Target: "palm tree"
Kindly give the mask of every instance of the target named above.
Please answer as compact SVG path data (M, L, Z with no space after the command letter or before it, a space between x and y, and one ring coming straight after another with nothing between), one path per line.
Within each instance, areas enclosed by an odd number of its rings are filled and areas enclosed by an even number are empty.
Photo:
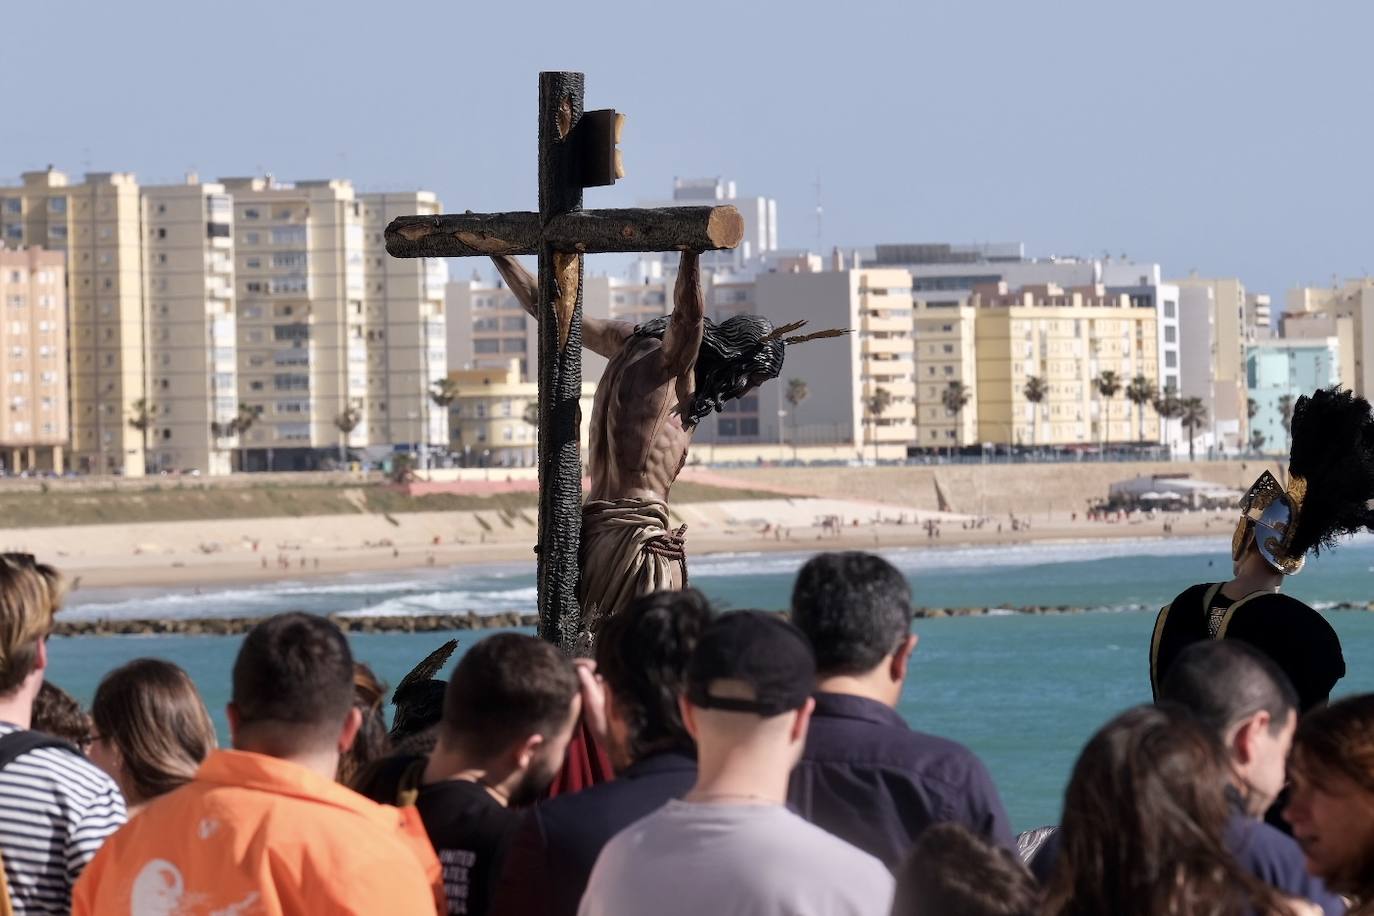
M1165 429L1165 441L1169 439L1168 420L1179 418L1182 414L1182 402L1172 389L1168 389L1161 395L1157 395L1152 402L1152 406L1163 422Z
M1286 448L1291 449L1291 428L1296 400L1292 394L1285 394L1278 399L1278 404L1281 414L1281 421L1285 434L1285 440Z
M1267 438L1263 432L1257 428L1251 431L1250 443L1252 450L1257 453L1261 452Z
M244 472L246 464L246 433L262 415L264 408L260 405L251 405L241 402L234 418L225 426L227 438L238 434L240 438L240 455L239 470Z
M433 403L446 411L459 395L458 383L454 379L447 377L442 377L434 381L430 388L429 394Z
M145 398L140 398L131 403L131 415L128 422L130 426L141 433L143 451L146 463L148 461L149 444L148 439L148 432L155 425L157 408Z
M1145 405L1153 403L1157 396L1157 386L1143 375L1137 375L1126 388L1125 393L1127 400L1134 404L1137 412L1139 441L1143 444L1145 439L1143 422Z
M1190 461L1195 460L1195 443L1196 431L1198 427L1208 422L1208 411L1200 397L1189 397L1183 399L1180 403L1181 410L1179 415L1182 423L1189 431L1189 455Z
M348 438L361 422L362 418L362 412L356 405L350 404L339 414L334 419L334 424L341 433L339 445L339 459L341 465L346 463L347 459L346 451Z
M956 430L955 441L962 445L959 435L959 416L971 397L970 389L960 381L950 381L941 395L942 402L948 414L954 418ZM949 451L952 456L952 443Z
M1253 420L1259 411L1259 406L1257 402L1254 398L1247 398L1246 407L1248 420Z
M874 448L875 465L878 460L878 445L876 433L877 421L892 403L892 396L888 390L878 386L866 399L865 404L869 416L870 426L870 434Z
M1094 385L1099 395L1106 401L1100 436L1104 447L1109 440L1110 426L1110 407L1111 399L1123 389L1121 382L1116 372L1111 370L1104 370L1094 381Z
M1042 404L1048 395L1048 386L1046 380L1040 376L1029 376L1023 389L1023 393L1027 401L1033 405L1032 414L1032 445L1038 445L1038 420Z
M809 397L809 389L805 380L798 378L793 378L788 381L786 391L784 396L786 401L790 406L792 415L794 463L797 459L797 410L800 404Z

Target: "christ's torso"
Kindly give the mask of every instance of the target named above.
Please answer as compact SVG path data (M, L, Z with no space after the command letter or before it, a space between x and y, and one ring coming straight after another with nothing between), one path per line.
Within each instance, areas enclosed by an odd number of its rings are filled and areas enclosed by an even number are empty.
M596 391L590 427L589 473L590 483L589 500L611 500L630 497L667 499L670 488L685 462L693 431L684 422L679 405L689 406L693 392L693 371L690 366L681 376L662 383L659 365L660 341L651 337L631 337L609 362Z

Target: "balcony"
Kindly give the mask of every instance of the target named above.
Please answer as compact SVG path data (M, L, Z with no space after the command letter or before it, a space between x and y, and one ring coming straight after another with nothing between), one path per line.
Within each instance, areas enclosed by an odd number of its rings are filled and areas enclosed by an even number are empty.
M861 353L868 355L884 354L903 355L911 358L914 351L913 341L908 337L880 337L866 336L861 339Z

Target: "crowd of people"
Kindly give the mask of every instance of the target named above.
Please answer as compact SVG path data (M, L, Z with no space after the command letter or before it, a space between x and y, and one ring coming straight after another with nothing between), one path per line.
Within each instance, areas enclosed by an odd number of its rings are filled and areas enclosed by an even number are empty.
M445 682L425 674L406 694L429 699L405 710L405 735L385 730L383 684L352 656L344 634L326 618L292 612L265 620L248 633L235 661L228 717L232 749L219 749L209 715L187 673L168 661L140 658L105 675L88 712L43 680L62 580L55 570L19 554L0 558L0 847L8 901L14 913L143 914L699 914L1201 914L1369 912L1374 900L1374 694L1304 708L1283 666L1243 639L1199 640L1176 653L1153 704L1122 711L1087 742L1071 774L1060 825L1015 836L988 770L965 746L911 729L896 711L917 642L908 580L878 555L819 553L799 570L787 615L746 610L716 613L694 589L645 595L604 624L593 659L570 660L536 637L501 632L471 644ZM581 727L605 754L616 778L549 797Z

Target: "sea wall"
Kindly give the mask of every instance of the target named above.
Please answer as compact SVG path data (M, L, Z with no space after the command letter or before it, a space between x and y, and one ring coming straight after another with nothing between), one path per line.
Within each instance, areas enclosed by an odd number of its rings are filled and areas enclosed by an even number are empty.
M939 510L938 484L950 510L962 514L1031 516L1051 512L1082 512L1090 502L1105 498L1111 484L1139 476L1182 474L1235 489L1246 489L1263 469L1276 467L1260 460L1200 462L1102 462L1086 460L1069 463L1017 464L966 464L860 467L765 467L713 470L713 476L734 479L744 486L768 487L815 496L870 500L924 510Z

